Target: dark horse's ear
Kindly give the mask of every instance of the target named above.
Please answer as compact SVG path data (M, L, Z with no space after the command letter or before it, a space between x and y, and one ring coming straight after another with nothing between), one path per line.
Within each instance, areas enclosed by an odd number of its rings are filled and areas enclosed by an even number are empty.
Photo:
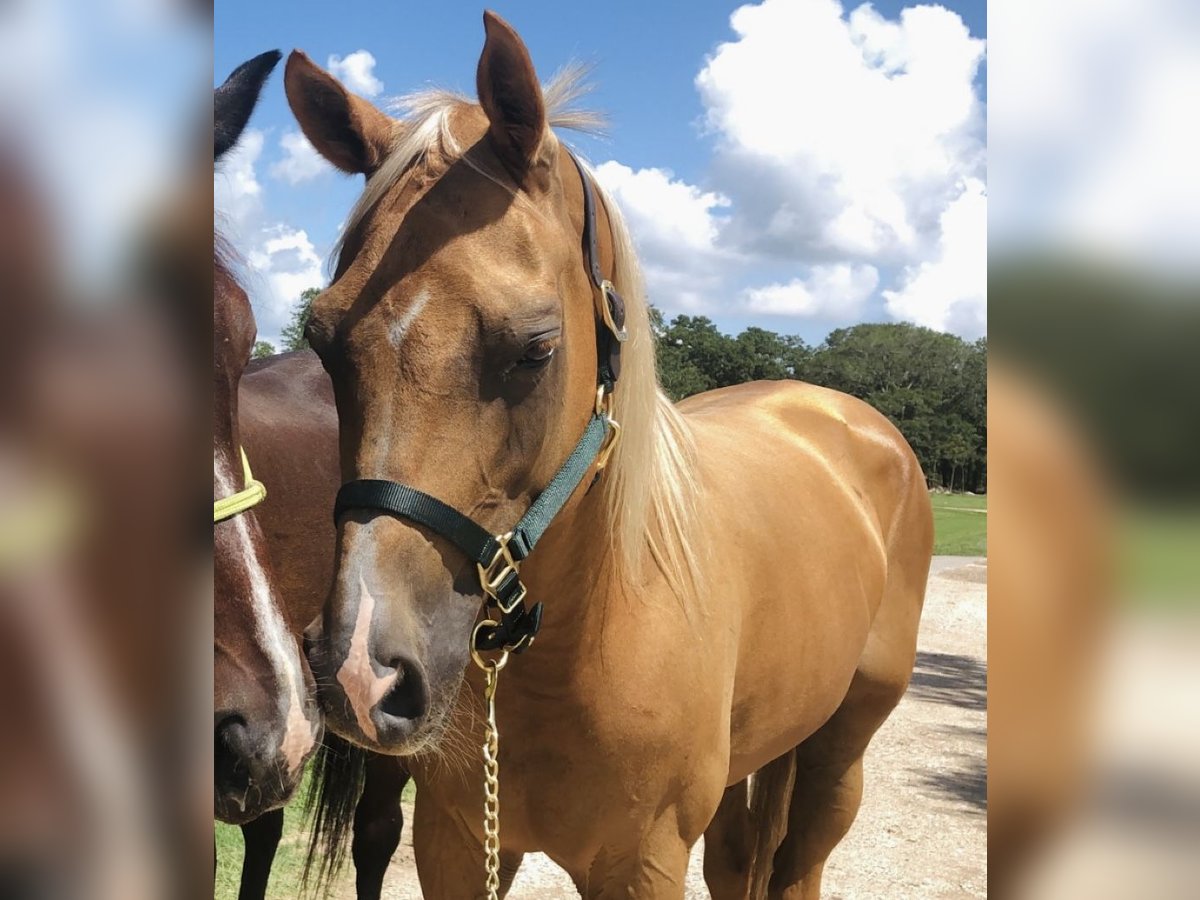
M235 145L250 118L266 80L283 55L277 50L273 50L255 57L239 66L214 93L214 161L220 158Z
M508 23L491 11L485 11L484 18L486 41L478 64L476 78L478 99L490 123L489 135L493 148L521 183L538 160L547 126L543 95L529 52L521 39Z
M386 158L391 150L397 123L366 100L351 93L331 75L316 65L302 51L294 50L289 56L285 73L285 89L289 104L305 135L319 153L337 168L347 173L371 175Z

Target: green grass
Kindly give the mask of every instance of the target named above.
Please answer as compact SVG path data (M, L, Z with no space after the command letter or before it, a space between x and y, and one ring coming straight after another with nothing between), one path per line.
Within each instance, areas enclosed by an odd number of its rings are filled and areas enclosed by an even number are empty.
M1118 521L1117 536L1118 570L1121 592L1139 605L1172 609L1196 606L1200 601L1200 556L1196 551L1200 544L1200 511L1193 509L1157 509L1152 506L1123 510Z
M933 511L935 534L934 553L940 555L986 556L987 518L987 497L982 495L934 493L930 495Z
M292 900L300 896L300 882L308 836L301 813L309 787L309 772L305 777L293 800L285 810L284 832L273 866L267 893L268 900ZM214 900L236 900L242 866L243 844L240 828L216 822L215 829L217 860ZM350 889L353 879L353 865L350 861L334 880L330 896L340 896ZM403 792L405 802L411 802L415 793L415 784L410 780Z
M308 834L303 826L301 813L309 779L307 772L304 781L297 793L296 798L285 810L284 831L272 870L267 893L269 900L290 900L300 895L300 882ZM214 898L218 900L236 900L239 884L244 849L240 828L217 822L215 828L217 863Z

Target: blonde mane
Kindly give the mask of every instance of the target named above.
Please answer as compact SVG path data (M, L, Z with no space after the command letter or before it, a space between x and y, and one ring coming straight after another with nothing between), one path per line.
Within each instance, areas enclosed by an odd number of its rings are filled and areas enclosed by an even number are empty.
M655 349L641 273L632 241L618 207L592 174L592 179L610 219L615 259L614 285L625 301L629 338L622 350L622 374L614 395L614 417L623 425L623 433L603 480L612 547L628 584L642 581L648 554L680 597L694 596L698 562L689 527L696 510L695 448L688 425L658 385ZM410 168L431 153L438 152L448 158L462 158L464 151L450 130L450 114L457 106L474 103L464 96L447 90L428 90L401 98L394 106L400 118L392 151L366 184L342 231L342 238L354 232L368 214ZM600 116L573 106L586 91L585 68L575 65L561 70L542 88L549 127L595 133L603 123ZM338 260L343 249L341 241L332 249L331 262Z

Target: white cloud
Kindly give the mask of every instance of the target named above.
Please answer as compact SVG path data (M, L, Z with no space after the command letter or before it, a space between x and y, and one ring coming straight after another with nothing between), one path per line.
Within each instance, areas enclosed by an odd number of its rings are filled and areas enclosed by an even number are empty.
M272 177L286 181L293 186L313 179L324 173L333 171L332 167L325 161L300 131L289 131L282 136L279 143L284 153L284 157L271 165L269 170Z
M661 257L676 256L685 261L695 253L713 253L721 220L716 211L728 206L730 201L718 194L704 191L675 178L669 170L654 168L634 170L616 161L608 161L597 167L595 173L599 181L620 204L626 220L638 238L640 251Z
M374 74L376 59L368 50L360 49L343 57L333 54L328 57L327 68L348 90L366 97L375 97L383 91L384 85Z
M616 161L607 161L594 169L597 179L619 205L635 242L651 300L669 310L701 311L708 308L719 289L718 270L725 261L725 254L716 245L723 218L720 211L728 206L728 200L717 193L707 192L674 177L669 170L654 168L634 170Z
M939 217L964 177L983 173L982 108L972 82L983 55L983 42L971 37L957 14L938 6L903 9L898 20L887 20L865 3L846 16L837 0L766 0L761 5L740 7L730 19L738 39L719 45L695 80L706 109L704 124L717 140L713 185L731 199L735 213L723 237L748 251L786 260L859 259L894 263L916 260L936 238Z
M837 263L813 266L807 278L797 278L785 283L776 283L762 287L746 289L741 295L746 310L758 313L819 318L825 320L846 320L854 317L861 309L866 300L874 293L879 281L878 271L872 265L860 264Z
M253 301L260 338L278 345L280 331L289 321L302 292L308 288L324 286L326 280L322 270L321 259L307 233L301 229L293 229L281 224L261 229L258 240L245 256L251 270L248 288Z
M982 182L972 179L966 182L959 197L950 204L940 217L941 235L936 255L904 270L898 290L886 290L882 292L889 314L894 318L974 338L986 332L987 260L987 191Z
M701 124L714 149L701 184L692 184L663 168L632 169L612 160L598 167L597 176L623 210L641 256L650 298L669 315L682 311L760 313L845 322L884 306L889 315L973 334L983 331L986 301L985 140L982 103L974 84L985 43L972 37L958 15L940 6L915 6L888 20L866 3L847 13L837 0L766 0L736 9L730 20L736 39L717 46L694 79L705 110ZM804 276L763 285L763 274L782 271Z
M281 329L289 322L301 292L312 287L322 287L326 284L321 257L307 232L272 220L267 214L264 202L264 186L258 179L256 168L264 147L264 133L255 129L247 129L234 149L223 158L214 178L214 206L221 220L222 231L244 260L243 283L253 306L260 339L269 341L279 349ZM272 165L271 172L277 177L288 178Z
M214 210L223 217L234 232L239 231L262 210L262 186L258 180L255 168L264 146L264 133L256 129L248 128L242 134L236 146L221 159L214 172Z

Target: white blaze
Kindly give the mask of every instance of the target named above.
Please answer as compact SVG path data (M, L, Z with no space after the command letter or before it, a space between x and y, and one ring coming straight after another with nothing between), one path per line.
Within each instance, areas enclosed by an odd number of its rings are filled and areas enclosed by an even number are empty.
M271 665L273 673L282 689L280 700L285 726L279 749L294 773L313 746L316 727L305 717L304 684L300 661L293 637L283 617L260 560L254 550L247 513L243 513L226 521L235 531L242 566L248 576L250 587L250 606L255 624L255 634ZM236 482L218 457L213 456L217 482L223 496L229 496L237 491Z

